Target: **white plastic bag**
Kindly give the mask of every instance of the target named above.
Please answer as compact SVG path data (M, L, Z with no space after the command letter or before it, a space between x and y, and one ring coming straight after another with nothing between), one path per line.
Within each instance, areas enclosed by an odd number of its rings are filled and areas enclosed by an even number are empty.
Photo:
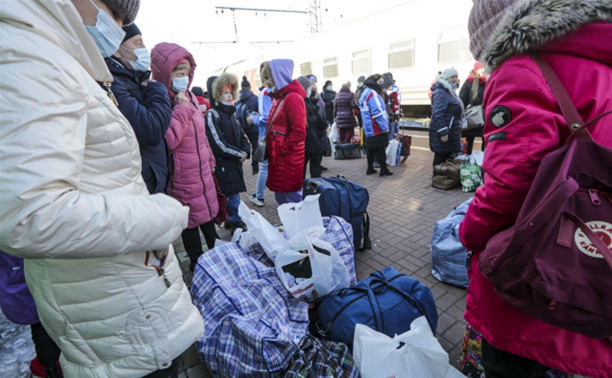
M313 227L317 227L324 231L323 220L320 209L319 200L320 194L308 196L302 201L298 203L289 203L281 205L278 208L279 217L283 225L286 236L290 239L302 232Z
M410 331L391 338L362 324L357 324L354 336L353 358L363 378L380 377L465 377L449 364L448 355L441 346L433 334L426 318L422 316L412 321Z
M389 144L386 150L386 157L387 155L386 164L389 166L397 166L399 162L400 154L400 149L401 147L398 140L394 139L389 142Z
M336 122L335 121L332 125L331 130L329 136L330 141L332 144L333 145L335 143L339 143L340 139L340 138Z
M279 250L283 248L288 240L260 214L256 211L252 210L242 201L239 207L239 215L243 222L247 225L248 231L240 234L240 242L241 248L246 249L255 241L259 243L269 258L274 261Z
M285 248L278 252L275 262L275 267L278 275L285 288L297 299L308 301L312 301L335 290L350 287L350 276L347 268L335 248L330 244L315 237L321 233L316 226L297 235L288 242ZM292 273L287 272L292 264L301 264L305 264L301 268L310 269L311 277L295 277Z

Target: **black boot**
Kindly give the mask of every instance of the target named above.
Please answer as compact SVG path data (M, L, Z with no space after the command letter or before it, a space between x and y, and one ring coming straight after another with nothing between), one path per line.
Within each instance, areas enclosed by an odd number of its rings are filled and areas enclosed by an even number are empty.
M392 172L388 170L385 170L380 172L380 177L389 176L393 175L393 173Z

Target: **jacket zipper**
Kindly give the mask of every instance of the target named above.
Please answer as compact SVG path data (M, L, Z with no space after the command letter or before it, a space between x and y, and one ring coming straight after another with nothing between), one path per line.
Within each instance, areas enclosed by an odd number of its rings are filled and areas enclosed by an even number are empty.
M112 100L116 107L117 105L118 107L118 102L111 89L112 82L105 82L102 84L106 87L109 98Z

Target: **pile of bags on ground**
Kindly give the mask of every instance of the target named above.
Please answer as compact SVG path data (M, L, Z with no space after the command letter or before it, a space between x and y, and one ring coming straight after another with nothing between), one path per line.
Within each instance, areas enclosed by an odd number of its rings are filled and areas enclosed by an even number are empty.
M432 181L432 186L438 189L446 190L450 190L460 186L464 192L473 192L483 184L482 165L484 157L484 153L480 151L473 151L472 155L461 155L454 159L449 160L434 167L434 175Z
M405 276L391 266L358 283L356 278L352 226L341 217L321 217L318 196L310 196L298 204L287 204L279 207L280 227L273 227L258 213L241 204L239 212L249 231L236 231L231 243L221 245L201 256L195 268L191 292L194 302L204 316L205 332L197 345L200 358L206 362L215 376L287 377L371 377L385 375L431 377L462 376L448 364L448 356L434 337L438 318L436 307L430 290L415 279Z

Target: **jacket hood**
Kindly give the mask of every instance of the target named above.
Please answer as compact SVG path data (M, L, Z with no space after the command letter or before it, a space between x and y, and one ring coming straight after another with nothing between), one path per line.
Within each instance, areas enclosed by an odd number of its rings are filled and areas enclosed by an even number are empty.
M540 49L542 47L575 31L584 25L602 21L608 23L612 22L612 2L608 0L591 0L587 1L565 0L522 0L514 6L501 20L488 40L479 60L484 62L489 73L506 60L514 55ZM595 58L608 59L603 62L610 62L610 26L603 24L596 25L606 36L590 33L591 41L584 37L585 46L565 46L557 44L560 53L569 52L581 52L591 59ZM563 51L569 47L572 51Z
M294 62L289 59L274 59L269 62L270 67L274 81L275 85L277 91L283 88L292 82L292 77L294 66Z
M271 97L275 98L279 98L283 97L289 93L293 92L298 94L301 98L305 98L306 96L306 91L305 91L303 86L299 82L298 80L294 80L288 84L280 90L278 90L270 94Z
M216 108L218 103L217 102L211 94L213 93L214 87L214 83L218 76L212 76L207 79L207 85L206 83L208 94L209 92L209 100L211 107L212 108Z
M164 42L156 45L151 52L151 69L155 80L165 85L171 98L176 94L172 88L172 73L181 60L187 59L191 66L191 71L189 75L189 83L188 88L191 87L196 66L196 63L192 55L189 51L177 44Z
M378 93L382 95L382 87L377 83L377 79L375 77L371 76L364 81L364 86L366 86L372 89Z
M13 26L36 34L56 45L80 63L93 79L99 82L112 82L112 77L95 43L85 28L81 18L71 0L58 0L52 1L31 0L27 1L13 1L0 7L0 20Z
M254 94L253 93L251 90L240 90L240 101L243 101L247 99Z

